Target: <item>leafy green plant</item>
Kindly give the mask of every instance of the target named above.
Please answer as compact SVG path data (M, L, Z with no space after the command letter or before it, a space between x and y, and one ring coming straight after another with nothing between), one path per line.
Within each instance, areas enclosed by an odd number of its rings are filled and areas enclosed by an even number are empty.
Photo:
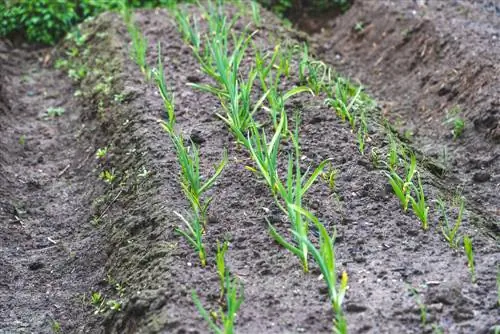
M100 173L99 177L107 183L112 184L113 182L116 178L115 170L113 169L109 170L105 170Z
M335 85L334 89L335 93L335 98L327 98L324 102L332 107L343 121L348 121L348 122L353 130L355 127L356 121L356 117L354 114L354 110L355 104L359 102L360 95L363 88L358 87L354 95L352 95L351 91L351 85L345 79L339 78L335 81Z
M201 43L200 33L198 27L197 21L193 18L191 24L191 19L189 15L185 12L180 10L175 10L175 19L177 23L177 26L182 35L185 42L189 43L193 49L195 53L198 53L200 49Z
M304 271L308 272L309 268L308 263L308 247L304 240L307 239L308 231L308 220L304 219L303 212L296 209L302 207L302 200L304 195L320 175L325 167L329 160L322 161L311 174L308 179L308 170L303 176L301 172L300 161L301 154L298 139L298 131L299 123L297 119L295 131L291 137L295 150L294 154L289 154L287 176L285 185L278 179L276 185L277 189L277 193L284 203L284 205L277 201L278 205L283 212L287 214L291 224L293 233L297 242L297 246L285 240L276 230L271 224L269 224L271 236L280 244L299 258L303 266Z
M217 271L219 278L220 283L221 297L224 295L225 289L225 278L227 274L227 270L225 262L225 254L227 251L228 247L228 243L226 240L221 246L218 241L217 243L216 262Z
M230 279L229 274L226 274L225 279L225 285L224 289L226 297L225 300L225 312L221 309L216 316L216 318L205 309L195 291L192 292L192 298L199 312L208 324L213 333L220 334L234 334L234 324L237 313L244 299L244 294L243 287L237 278ZM221 326L216 323L217 318L220 318Z
M412 154L410 157L410 162L405 167L405 173L406 175L404 180L399 176L398 172L394 169L390 169L386 174L389 180L389 182L395 194L400 201L402 205L404 211L406 212L411 198L411 191L413 186L412 179L416 171L416 157ZM422 204L419 199L415 204ZM424 201L423 205L425 206L425 197ZM417 207L418 210L421 207ZM391 164L391 162L388 163ZM412 203L413 206L413 200Z
M261 21L260 12L260 8L258 4L254 1L251 1L252 17L253 21L256 26L260 26Z
M204 202L201 198L202 194L211 188L223 170L228 161L227 153L224 151L223 158L216 168L214 174L203 183L200 171L199 151L194 143L189 147L185 147L183 137L174 133L166 122L161 122L162 126L169 135L174 146L181 169L180 175L182 188L185 195L189 201L196 216L204 225L206 221L206 213L212 198L205 199Z
M334 245L335 233L331 237L325 228L313 214L296 205L291 205L292 209L296 211L300 215L306 217L319 231L320 236L319 245L319 249L315 247L306 235L301 235L295 231L291 231L299 240L305 244L315 261L318 265L322 274L323 278L327 285L330 299L335 316L334 325L334 333L343 334L347 333L347 322L342 307L343 300L348 287L348 275L344 270L339 283L337 279L337 272Z
M108 147L104 147L102 148L98 148L98 150L96 152L96 157L98 160L102 160L106 158L108 151Z
M162 98L167 116L168 121L164 122L164 126L168 128L168 133L173 133L174 129L175 121L175 106L173 93L171 91L168 87L165 80L164 69L162 61L161 52L161 45L162 44L158 43L158 63L157 68L153 69L153 77L156 83L159 90L160 95Z
M331 191L334 191L336 186L336 182L337 176L339 172L338 170L333 168L330 166L329 170L327 172L323 172L321 175L321 177L327 184Z
M458 248L459 241L458 232L462 222L464 209L465 205L465 201L463 197L460 197L460 201L458 213L454 226L451 226L448 217L446 208L444 202L439 198L437 202L441 212L443 219L440 223L441 223L441 230L445 240L449 243L450 247L455 249Z
M65 112L65 109L61 107L49 107L46 112L45 118L54 118L62 116Z
M357 134L358 148L361 154L364 155L365 146L365 142L368 137L368 127L366 117L364 109L363 111L361 111L359 119L360 120L359 124L360 123Z
M182 221L185 225L185 229L180 228L176 228L176 232L183 236L193 247L198 253L200 261L202 267L205 267L206 263L206 255L205 248L203 242L203 234L204 228L197 215L193 215L189 217L189 220L182 215L176 212L174 212Z
M250 129L250 131L243 145L248 149L253 161L257 168L252 168L247 166L247 169L259 173L264 179L273 194L276 194L278 181L279 177L277 172L279 147L281 140L282 129L286 121L286 115L283 110L278 127L270 141L268 142L266 134L264 130L260 130L255 124Z
M412 183L411 185L415 193L415 197L410 197L412 205L413 210L415 214L420 220L422 224L423 229L426 230L428 229L428 214L429 208L427 205L420 176L420 175L417 171L418 181L418 187Z
M468 265L471 275L471 277L473 284L476 280L476 274L475 269L474 254L473 250L472 241L469 236L464 236L463 239L464 250L468 261Z
M456 106L451 109L449 113L447 113L447 118L444 123L447 124L451 124L452 128L451 132L453 136L454 141L455 140L460 137L463 133L465 128L465 120L460 116L461 110L459 106Z
M428 314L426 305L422 302L420 295L417 289L413 287L410 286L409 289L420 310L420 318L422 326L425 327L428 318Z
M137 26L131 21L127 26L132 42L132 51L131 49L132 58L136 63L139 67L144 76L149 80L151 74L147 62L146 58L146 54L148 46L148 41Z

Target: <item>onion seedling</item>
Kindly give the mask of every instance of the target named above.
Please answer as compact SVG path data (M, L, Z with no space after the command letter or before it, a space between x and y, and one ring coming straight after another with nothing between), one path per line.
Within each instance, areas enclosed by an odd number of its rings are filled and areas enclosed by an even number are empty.
M390 171L385 173L389 177L389 182L395 194L401 202L403 209L406 213L411 197L412 181L413 176L416 171L416 157L412 154L410 157L410 163L405 167L406 171L406 176L404 180L400 177L395 169L390 169Z
M244 144L249 151L252 159L256 165L257 168L252 170L258 172L264 179L274 196L276 194L278 181L279 180L277 171L278 169L278 157L279 147L281 140L282 129L287 121L286 113L282 110L280 122L269 144L264 130L260 130L255 123L252 126Z
M227 251L228 247L228 243L226 240L221 246L218 241L217 244L216 262L217 272L219 277L221 293L221 298L223 297L225 289L225 278L227 273L227 269L225 263L225 254Z
M350 92L351 85L345 80L339 77L335 82L335 98L327 98L324 102L332 107L343 121L348 121L352 129L354 129L356 122L356 118L353 112L353 109L359 98L361 93L362 88L358 87L353 97Z
M192 47L194 52L198 53L200 49L201 43L200 35L196 19L194 17L192 25L189 15L185 12L176 9L175 14L175 19L177 23L177 26L183 37L184 41L188 43Z
M421 174L417 173L418 179L418 188L412 183L411 185L415 192L417 198L411 197L410 198L413 210L415 214L420 220L422 222L422 226L424 230L428 230L428 214L429 208L426 202L420 175Z
M188 147L185 146L183 137L172 132L168 125L166 122L162 122L162 126L169 134L176 151L177 156L179 163L181 166L181 182L182 188L196 216L205 226L206 222L206 213L212 198L210 198L204 201L201 200L201 195L211 187L222 172L228 161L227 153L224 152L222 161L216 166L214 174L202 184L202 178L200 173L199 160L199 151L195 145Z
M420 312L420 318L422 326L425 327L425 326L427 322L428 314L426 305L423 303L419 293L417 289L413 287L409 286L408 288L417 304L419 308Z
M327 285L330 299L335 316L334 325L334 333L343 334L347 333L347 322L342 307L343 300L348 287L348 276L345 270L342 274L340 282L337 282L337 272L334 246L335 232L331 238L326 229L312 213L292 204L292 209L296 211L300 215L302 215L315 225L320 234L319 249L314 246L307 236L299 235L296 231L292 231L297 238L306 244L312 256L319 267L322 274L323 278Z
M476 280L476 276L474 258L474 254L473 250L472 241L468 236L464 236L463 239L464 250L468 261L468 265L471 275L471 277L473 284Z
M199 219L198 215L193 215L187 219L179 213L174 212L182 221L186 228L184 229L180 228L176 228L176 232L183 236L193 247L197 251L202 267L205 267L206 263L206 256L205 249L203 243L203 226Z
M251 1L252 16L254 24L257 26L260 26L261 21L260 14L260 8L256 1Z
M441 221L441 230L445 240L449 243L450 247L455 249L458 248L459 239L458 237L458 233L463 217L464 208L465 202L463 197L461 197L459 206L458 215L454 225L452 226L450 225L447 213L444 202L440 198L437 202L443 217L443 221Z
M277 189L277 193L286 205L282 205L277 199L277 204L283 212L287 214L291 224L294 235L303 236L300 238L295 238L298 244L298 247L284 239L271 224L269 224L271 236L280 244L298 257L301 261L305 272L308 272L308 249L307 244L303 241L303 237L307 239L308 231L308 222L304 219L303 214L294 208L302 208L302 199L304 195L322 172L329 160L323 161L312 173L307 179L308 171L303 175L301 174L300 159L301 155L298 140L298 132L299 122L297 119L295 131L291 137L295 150L289 157L286 183L284 184L280 181L276 182Z
M234 324L237 313L244 299L244 294L243 287L237 278L231 279L226 273L225 284L226 297L225 304L225 312L221 309L215 316L204 308L198 296L194 290L192 293L192 298L199 312L208 324L213 333L218 334L234 334ZM218 325L216 321L220 317L222 325Z
M127 26L132 42L132 59L136 62L144 76L149 80L150 76L150 71L146 61L146 55L148 44L147 40L138 27L131 21Z
M165 122L165 126L169 129L169 133L174 131L175 117L174 98L173 93L169 90L165 80L164 72L161 54L161 45L162 44L158 43L158 65L156 69L153 69L153 76L163 101L168 120L168 122Z

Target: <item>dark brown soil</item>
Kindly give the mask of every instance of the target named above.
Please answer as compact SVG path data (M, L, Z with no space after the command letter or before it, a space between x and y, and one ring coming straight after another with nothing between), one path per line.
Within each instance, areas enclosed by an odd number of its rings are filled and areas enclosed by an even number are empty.
M382 1L360 0L344 15L334 20L324 22L324 30L314 38L318 56L334 66L338 71L364 84L380 103L385 115L394 121L401 131L411 134L416 146L427 156L435 158L446 170L445 183L454 187L460 187L469 202L491 217L491 229L499 233L500 210L500 144L500 5L495 1ZM455 141L451 132L452 126L445 123L447 115L454 109L460 110L466 124L464 134ZM362 26L361 30L355 29L358 24Z
M203 270L192 248L173 231L180 223L173 211L183 213L189 208L178 183L179 168L171 143L156 121L164 116L163 105L155 87L147 82L128 54L129 38L121 17L107 13L82 28L88 37L79 60L92 70L77 88L58 71L43 66L40 58L49 51L36 52L2 46L0 105L2 219L1 260L7 270L2 270L0 332L50 332L51 319L60 322L64 333L205 333L209 331L191 300L191 290L196 290L205 305L216 309L219 291L214 262L216 240L230 240L227 258L232 273L243 281L246 296L235 325L238 333L331 333L333 315L328 304L326 290L317 270L304 275L297 259L273 241L267 231L266 217L286 234L288 223L277 209L266 187L243 166L251 163L215 114L221 108L218 99L185 86L190 81L208 82L166 11L137 11L136 20L150 43L148 62L156 65L156 43L161 41L164 69L175 95L178 130L188 137L195 134L203 139L200 149L204 175L208 174L227 148L230 162L211 193L210 223L205 238L210 264ZM450 249L437 230L438 215L432 211L431 231L423 231L414 215L402 213L396 198L388 191L385 175L357 150L355 136L318 97L300 96L290 101L289 110L299 109L302 117L301 136L305 168L329 157L339 172L335 193L319 182L306 197L305 205L314 211L329 228L338 232L336 247L339 267L350 275L345 307L351 333L430 333L432 323L440 326L448 333L488 333L498 318L496 279L499 255L492 223L487 230L483 224L496 219L493 211L479 208L498 208L497 196L483 201L473 198L461 231L474 239L478 282L472 285L464 254ZM126 287L122 311L95 315L88 301L81 303L81 294L99 290L112 299L118 298L108 284L102 282L108 274ZM436 140L479 156L471 142L479 142L483 133L468 127L464 138L454 143L441 128ZM275 19L265 14L267 23L255 37L256 44L272 50L267 40L279 30ZM428 197L433 199L452 188L430 173L424 173ZM419 308L408 289L408 285L418 288L430 314L427 326L422 327ZM47 120L37 116L51 106L63 106L67 111L59 118ZM114 169L118 179L108 186L97 177L103 169ZM108 160L98 163L94 156L96 148L109 146ZM368 74L365 79L371 90L382 102L389 98L379 91ZM369 2L357 1L346 17L355 10L368 12ZM383 144L383 137L372 131L373 145ZM339 69L350 75L356 59L353 55L351 64ZM345 25L335 31L348 37L352 30ZM24 82L23 75L34 68L33 81ZM431 126L416 138L430 140ZM499 149L489 131L487 147ZM328 56L332 46L319 50L328 61L335 61ZM461 179L467 170L457 167L455 178ZM345 48L360 41L345 37ZM102 218L97 226L90 225L93 215ZM25 146L19 146L19 135L26 134ZM291 88L298 78L292 77L284 85ZM481 194L474 186L465 195ZM326 42L319 36L317 49ZM244 65L247 70L252 62L247 58ZM407 61L407 54L401 53L401 61ZM72 97L78 88L82 97ZM490 196L496 196L492 182ZM488 83L483 90L494 90ZM398 115L400 110L386 111ZM398 99L394 106L404 105Z
M31 51L26 48L13 48L7 43L0 43L0 156L0 333L50 333L54 322L60 322L66 332L92 332L99 320L90 316L91 312L85 297L105 278L105 269L102 265L105 255L102 250L104 241L102 234L90 225L91 201L99 195L102 190L93 170L95 149L89 140L81 134L90 123L83 124L79 119L83 108L73 96L75 88L65 74L43 66L43 59L47 54L47 50ZM45 113L49 107L62 107L66 112L58 118L46 118Z

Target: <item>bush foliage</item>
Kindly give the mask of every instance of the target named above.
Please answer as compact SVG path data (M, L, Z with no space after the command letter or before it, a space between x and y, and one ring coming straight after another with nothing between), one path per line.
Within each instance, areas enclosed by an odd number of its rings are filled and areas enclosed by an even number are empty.
M23 34L28 41L46 44L53 44L58 40L76 24L82 21L86 18L107 10L115 10L121 8L125 3L132 7L149 7L170 5L176 0L60 0L2 0L0 3L0 36L7 36L17 33Z

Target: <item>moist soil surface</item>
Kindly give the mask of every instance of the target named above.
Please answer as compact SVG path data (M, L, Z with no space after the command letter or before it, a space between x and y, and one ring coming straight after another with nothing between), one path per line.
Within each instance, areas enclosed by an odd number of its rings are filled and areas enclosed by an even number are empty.
M130 40L121 16L108 12L80 27L86 36L85 44L77 47L67 40L55 49L30 50L26 45L0 44L0 126L1 172L0 179L1 251L0 333L50 333L57 322L65 333L205 333L209 330L194 306L190 291L195 290L208 308L218 308L219 289L214 256L217 241L229 240L227 260L231 273L243 282L245 299L237 316L237 333L332 333L332 313L323 279L315 267L305 275L298 260L269 237L267 220L286 236L289 225L264 184L244 166L252 164L246 152L238 145L216 113L222 111L218 98L189 87L188 83L210 83L166 10L136 11L136 22L149 41L148 64L156 64L160 41L166 76L175 96L178 131L199 145L202 173L207 177L226 151L230 162L208 196L213 196L205 239L208 257L208 267L201 268L196 252L174 231L181 223L174 212L186 213L189 207L179 184L179 167L172 144L157 122L165 116L163 102L154 85L147 81L129 54ZM306 195L304 205L315 213L330 231L337 230L336 251L338 267L349 274L349 286L344 305L350 333L431 333L433 324L448 333L488 333L500 316L497 304L499 176L498 141L498 76L494 75L500 51L488 45L499 18L484 1L439 7L421 2L415 7L394 2L357 1L349 11L331 22L325 21L323 31L311 37L283 28L275 18L263 11L263 24L253 40L263 50L273 50L272 39L310 40L319 58L333 65L339 73L360 80L379 102L382 113L404 131L413 131L409 143L446 172L421 171L430 201L460 189L468 201L461 232L473 238L477 275L476 284L471 279L463 251L451 249L440 234L435 204L431 210L431 229L424 232L414 214L403 213L381 170L373 167L368 154L360 155L353 132L324 103L324 98L298 94L287 103L287 110L301 112L300 139L304 167L315 166L328 157L338 174L334 190L319 181ZM88 68L86 77L75 82L52 64L69 50L76 54L70 61ZM458 104L467 122L463 136L454 140L442 120L447 110ZM106 300L121 301L121 311L95 312L89 296L99 290ZM370 148L387 144L378 127L370 127ZM419 306L408 287L416 287L429 315L422 325ZM51 117L45 114L48 107L64 107L63 115ZM112 171L116 178L108 184L100 176L102 171ZM282 84L286 90L297 83L295 73ZM96 159L96 150L107 146L106 158ZM466 6L465 17L454 13L455 6ZM443 146L447 148L448 161L439 161ZM242 67L248 71L253 61L247 56ZM365 26L361 32L352 27L359 21ZM263 124L268 117L263 113L257 117ZM234 28L243 30L244 22Z

